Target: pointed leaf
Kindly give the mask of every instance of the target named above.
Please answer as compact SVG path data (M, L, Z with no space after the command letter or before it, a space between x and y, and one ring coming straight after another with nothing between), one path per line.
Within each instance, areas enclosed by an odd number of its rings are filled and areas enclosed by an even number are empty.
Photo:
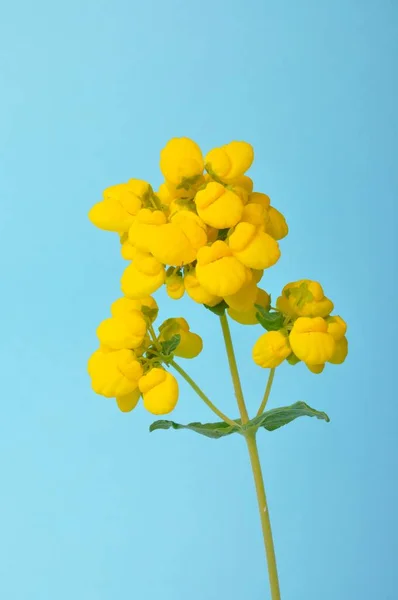
M168 355L172 354L179 344L182 337L178 334L174 335L168 340L161 342L162 353L167 356Z
M253 419L246 425L243 427L250 429L254 426L259 428L262 427L269 431L273 431L281 427L302 416L315 417L321 420L330 421L328 415L324 412L315 410L305 403L300 401L290 406L276 408L268 411Z
M284 315L277 311L271 312L266 309L260 305L255 305L255 308L259 311L256 313L256 317L259 323L268 331L275 331L279 330L283 328L284 319Z
M194 422L187 425L180 424L167 420L158 420L151 424L150 428L150 432L160 429L187 429L213 439L218 439L240 431L240 427L233 427L223 421L215 423L207 423L203 424L198 422Z

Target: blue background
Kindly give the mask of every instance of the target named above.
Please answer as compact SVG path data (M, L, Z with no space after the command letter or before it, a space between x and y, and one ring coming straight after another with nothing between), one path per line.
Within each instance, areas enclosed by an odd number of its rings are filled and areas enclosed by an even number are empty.
M63 600L268 598L267 579L254 490L245 445L240 437L214 441L186 432L147 432L152 417L141 408L125 416L109 401L91 393L85 361L96 345L95 328L119 293L119 278L124 266L116 237L93 228L86 214L106 186L137 176L159 185L158 152L170 137L188 135L206 150L236 138L252 142L257 157L251 173L259 190L268 193L290 223L290 236L282 242L282 259L262 280L274 297L286 282L304 277L319 279L349 325L350 357L342 367L329 366L321 377L310 374L302 365L278 369L270 407L302 400L329 413L331 424L304 418L274 433L259 435L284 599L396 599L397 510L397 400L393 393L397 333L394 279L397 215L397 4L392 0L291 0L135 1L75 0L59 3L40 0L4 4L0 27L0 154L1 392L0 597L9 600ZM161 295L162 317L184 315L205 340L205 353L186 367L229 415L236 415L216 317L187 302L176 304ZM250 349L262 329L233 327L249 407L253 413L265 382L265 373L250 362ZM175 420L212 420L212 415L184 384Z

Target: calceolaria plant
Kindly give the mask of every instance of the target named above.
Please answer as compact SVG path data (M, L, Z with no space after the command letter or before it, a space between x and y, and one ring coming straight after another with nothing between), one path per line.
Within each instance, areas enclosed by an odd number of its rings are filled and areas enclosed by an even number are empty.
M270 521L255 434L261 429L272 431L302 416L312 416L328 421L328 416L302 402L265 411L276 368L286 360L292 366L302 362L314 374L322 373L326 363L341 364L347 356L346 324L340 316L332 314L334 306L318 282L304 279L286 284L272 307L269 292L259 287L264 271L277 263L280 256L279 242L289 233L285 218L272 204L268 195L253 190L253 182L246 174L254 159L253 147L245 142L235 141L211 150L204 159L199 145L187 138L173 138L160 152L160 168L165 180L156 192L146 181L135 179L105 189L102 200L90 209L89 218L96 227L119 234L122 256L128 263L121 280L122 296L112 304L109 316L97 328L99 346L88 361L88 370L94 392L115 400L121 411L130 412L141 399L146 410L155 415L168 415L176 406L179 394L177 374L184 379L219 418L219 422L180 424L167 420L154 421L149 430L185 428L211 438L219 438L236 433L242 435L247 443L256 489L267 560L272 600L281 598ZM177 300L187 294L195 304L213 312L220 322L240 417L234 419L224 414L180 365L179 359L194 359L202 350L202 340L183 317L171 317L156 327L158 305L152 295L164 285L170 298ZM252 348L252 360L261 368L270 370L265 391L256 414L250 418L244 399L229 326L229 318L244 326L260 324L265 329Z

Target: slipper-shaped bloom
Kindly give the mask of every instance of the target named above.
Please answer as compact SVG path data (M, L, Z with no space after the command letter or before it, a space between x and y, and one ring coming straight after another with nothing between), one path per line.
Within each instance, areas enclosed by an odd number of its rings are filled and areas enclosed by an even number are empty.
M160 169L166 181L176 186L182 185L186 183L188 188L190 183L195 183L202 174L204 167L204 163L202 153L199 146L192 140L185 137L171 139L162 150L160 154Z
M165 280L165 268L163 264L151 255L137 254L134 260L125 270L121 279L121 288L124 295L130 298L138 298L152 294L161 287Z
M206 168L209 172L211 176L213 174L218 178L225 182L231 182L237 178L242 176L250 167L254 158L254 153L253 148L249 143L241 141L233 141L228 144L212 149L207 155L205 159Z
M322 317L300 317L295 321L289 337L290 345L296 357L303 361L308 365L320 365L330 360L333 355L336 343L332 335L328 331L328 324Z
M206 246L200 249L197 256L196 276L200 284L211 294L222 297L232 295L238 292L250 278L250 271L233 255L231 250L225 242L218 240L210 246Z
M103 194L103 200L93 206L89 212L89 220L96 226L101 229L120 233L127 232L133 222L135 217L142 206L142 201L146 195L150 193L150 185L146 182L141 180L133 179L128 182L112 186L106 189Z
M241 222L236 227L234 231L229 237L228 242L230 248L234 256L242 263L248 267L259 270L268 268L276 263L280 256L280 252L278 244L272 237L251 223Z
M106 319L100 323L97 329L97 336L101 344L113 350L119 350L125 348L136 349L142 344L147 332L147 325L143 315L140 311L136 310Z
M88 372L91 378L92 389L98 394L111 398L116 398L130 393L137 389L139 381L143 374L143 370L141 364L137 361L135 353L132 350L124 349L112 352L104 351L100 349L93 353L88 362Z
M292 351L289 344L288 336L280 331L270 331L263 334L255 343L252 352L252 356L255 363L263 368L274 368L278 366L290 355Z
M179 390L178 383L175 377L170 373L161 368L153 368L139 380L139 386L143 399L143 403L146 410L153 414L158 415L166 414L172 411L175 407L178 400Z
M207 225L219 229L229 228L237 224L241 219L244 206L243 202L240 196L217 182L211 182L202 190L198 191L195 198L196 207L199 215Z

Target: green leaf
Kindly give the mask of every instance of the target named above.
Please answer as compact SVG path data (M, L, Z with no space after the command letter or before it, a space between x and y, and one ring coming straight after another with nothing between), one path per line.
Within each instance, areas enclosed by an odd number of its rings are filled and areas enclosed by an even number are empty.
M259 323L268 331L275 331L279 330L283 328L284 320L284 315L278 311L274 312L271 312L262 306L256 304L255 307L258 311L256 314L256 317Z
M212 307L208 306L209 305L204 304L205 308L209 310L215 314L219 316L223 316L225 312L225 311L228 307L227 303L223 300L221 302L216 305Z
M328 416L325 412L318 411L312 408L304 402L299 401L289 406L276 408L268 411L253 419L242 428L247 429L258 428L263 427L269 431L273 431L285 425L302 416L314 417L329 422L330 420Z
M237 426L233 427L224 421L213 423L204 423L195 422L184 425L168 420L159 420L152 423L149 429L151 433L156 430L178 429L187 429L199 434L214 439L218 439L236 433L244 434L249 431L263 428L269 431L273 431L287 424L300 417L305 416L314 417L329 422L330 420L327 414L323 412L315 410L303 402L298 402L290 406L272 409L253 419L244 425L241 425L240 419L236 419Z
M150 432L160 429L176 429L174 430L183 429L187 429L204 436L214 439L218 439L240 431L240 427L233 427L223 421L215 423L207 423L203 424L198 422L194 422L187 425L183 425L167 420L158 420L151 424L150 428Z
M172 354L179 344L182 337L178 334L174 335L168 340L161 342L162 354L167 355L165 356Z

